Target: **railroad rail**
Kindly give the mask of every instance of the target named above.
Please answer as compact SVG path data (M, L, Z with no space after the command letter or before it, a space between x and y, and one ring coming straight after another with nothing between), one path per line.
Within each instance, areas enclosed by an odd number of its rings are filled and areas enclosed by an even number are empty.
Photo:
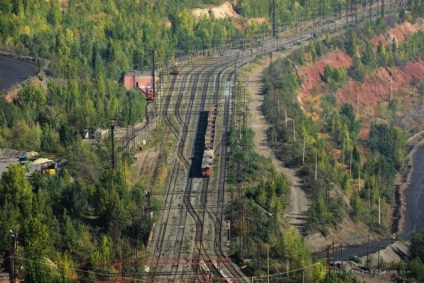
M270 37L260 45L249 50L235 49L227 52L221 53L216 57L208 58L209 63L201 62L197 64L194 59L176 75L168 90L168 95L163 105L165 110L161 113L174 137L178 139L177 156L174 162L168 185L163 212L165 215L157 226L156 246L147 282L200 282L204 281L241 282L248 281L239 268L229 261L219 264L214 262L213 258L228 258L225 251L223 237L224 233L223 228L223 211L225 207L225 174L228 149L228 133L230 126L230 120L233 114L232 95L230 90L228 96L221 97L223 92L221 81L232 81L239 67L255 58L283 47L289 49L313 37L313 34L337 26L336 22L305 31L301 34L294 37L280 39ZM197 152L192 151L198 137L199 120L194 118L200 116L200 112L205 111L210 104L218 105L218 112L222 117L221 143L218 151L220 155L219 170L209 178L199 178L196 174L195 169L198 165L193 157ZM171 257L179 259L163 266L157 265L161 258ZM174 105L171 93L175 93L180 84L177 98ZM164 246L173 244L172 248L166 253ZM175 117L178 126L172 124L171 116ZM174 223L170 223L173 217L179 218ZM210 230L212 233L213 240L208 239ZM211 177L215 181L215 186L211 186ZM183 246L185 242L189 243L187 249ZM191 65L191 72L186 70ZM210 196L216 196L213 201ZM163 274L169 274L164 279ZM207 229L211 225L212 229Z

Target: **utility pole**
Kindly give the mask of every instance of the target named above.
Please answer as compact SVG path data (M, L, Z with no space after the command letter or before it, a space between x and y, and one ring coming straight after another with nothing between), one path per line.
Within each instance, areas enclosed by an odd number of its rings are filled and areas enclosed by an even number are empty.
M378 237L378 264L377 271L380 271L380 240Z
M349 10L348 6L349 8L348 1L346 1L346 28L348 27L349 23Z
M329 282L331 269L330 264L330 247L332 246L328 246L328 248L326 250L327 255L326 259L327 263L327 267L326 282L330 283Z
M279 121L281 120L281 116L280 113L281 115L280 110L280 100L278 94L277 97L277 109L278 113Z
M288 125L288 121L287 110L286 105L284 106L285 110L285 122L287 128Z
M273 36L276 36L277 35L276 28L276 2L277 1L273 0L272 15L272 32Z
M368 188L369 196L369 209L371 209L371 192L370 188Z
M264 44L265 46L265 31L263 32L262 47L262 55L266 54L265 53Z
M111 128L111 139L112 155L112 170L114 170L115 172L116 167L115 152L115 148L114 133L115 123L115 119L112 119Z
M389 107L392 99L392 72L389 72L390 78L390 82L389 97Z
M306 141L306 137L304 134L303 148L302 163L304 166L305 158L305 151Z
M357 104L357 109L358 115L359 117L359 110L360 112L359 105L359 92L357 95L357 102L356 100Z
M270 266L269 263L269 253L270 247L268 247L267 252L267 282L269 283L270 281L269 266Z
M157 94L156 91L156 81L155 64L155 51L153 48L152 55L152 68L153 86L153 98L155 98ZM156 128L158 121L157 120L159 115L157 115L157 107L155 107L156 124Z
M355 6L355 25L359 24L358 23L358 14L357 16L358 12L357 2L356 0L354 4Z
M361 165L359 163L358 172L359 170L358 175L359 175L358 178L358 193L360 191L361 177L361 167L360 169Z
M269 65L270 63L268 70L268 75L271 76L272 76L272 50L269 54L270 61Z
M369 266L369 242L370 244L369 236L369 232L368 234L367 249L367 266Z
M327 212L329 209L329 181L327 180L325 180L326 186L326 200ZM333 253L334 255L334 250Z
M12 239L11 248L10 246L9 265L9 279L10 283L16 283L15 261L15 256L17 248L17 236L14 232L13 230L9 230L11 234Z
M385 14L384 8L385 10L385 4L384 0L380 0L382 1L381 6L381 17L384 18Z
M317 154L316 152L315 165L315 174L314 179L317 180Z

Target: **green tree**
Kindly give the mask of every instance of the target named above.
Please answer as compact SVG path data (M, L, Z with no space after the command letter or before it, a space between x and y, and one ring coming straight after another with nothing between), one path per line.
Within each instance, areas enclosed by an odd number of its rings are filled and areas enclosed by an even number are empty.
M365 43L366 46L361 58L361 62L372 69L376 67L376 56L372 46L369 40L366 40Z
M47 152L51 152L53 153L58 151L60 144L59 138L59 134L57 132L53 131L46 125L44 125L42 129L41 144L41 150Z
M25 270L25 280L29 282L53 282L59 275L49 263L48 257L50 253L49 236L47 226L42 222L44 217L40 215L36 215L25 219L23 225L20 235L23 247L24 247L24 254L26 261L23 262Z
M385 46L382 41L379 41L377 48L377 59L378 65L383 67L388 66L389 62L389 57Z
M410 249L411 259L418 258L422 261L424 261L424 233L414 233L411 238L410 241Z
M366 75L366 69L360 58L356 55L353 58L353 62L350 69L349 70L349 76L356 80L362 82Z
M8 203L12 204L18 207L21 213L28 217L32 208L32 204L33 196L32 189L25 176L25 172L23 168L19 165L10 165L7 171L4 172L0 181L0 207Z
M359 42L358 36L357 36L356 32L352 30L352 31L349 32L347 40L345 45L346 47L346 51L349 56L354 57L356 54L357 56L357 49Z

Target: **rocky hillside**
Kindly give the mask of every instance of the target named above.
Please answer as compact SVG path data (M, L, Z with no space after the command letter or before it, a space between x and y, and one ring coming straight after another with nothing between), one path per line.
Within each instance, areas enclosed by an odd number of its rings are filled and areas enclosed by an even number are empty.
M392 120L387 111L389 100L396 100L397 105L395 113L398 126L402 126L410 132L415 128L422 128L423 108L421 103L417 103L423 95L411 88L411 83L417 83L424 79L424 60L406 62L406 66L378 68L366 75L362 82L350 78L344 87L339 88L336 93L338 101L342 103L349 103L353 105L356 113L364 124L360 136L364 138L368 136L371 122L377 120ZM316 118L320 116L319 102L326 93L327 84L324 79L324 68L328 65L334 68L351 67L352 57L339 50L335 50L316 62L299 68L298 75L301 80L301 87L298 93L298 100L308 115ZM376 49L380 41L385 44L392 42L393 37L398 42L403 42L411 34L421 31L424 27L424 21L421 20L414 24L406 22L388 30L386 35L376 36L370 41Z

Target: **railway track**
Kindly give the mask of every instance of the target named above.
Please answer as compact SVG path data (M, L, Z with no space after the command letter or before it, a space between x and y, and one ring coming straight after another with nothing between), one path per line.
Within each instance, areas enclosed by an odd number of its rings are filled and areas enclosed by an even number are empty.
M188 178L184 193L184 203L187 210L185 212L180 208L178 228L173 232L176 232L176 237L173 254L178 258L182 258L181 254L184 236L186 232L186 226L187 211L192 219L195 219L195 251L197 248L197 255L194 254L191 266L195 277L199 276L199 259L201 254L207 254L202 250L204 217L206 211L206 204L208 189L208 184L207 179L195 179L195 182L201 180L202 184L202 199L203 213L199 212L198 208L191 201L193 185L193 178ZM197 110L193 108L197 86L199 82L201 71L193 80L192 87L189 98L188 104L186 108L190 111L200 111L205 109L205 106L208 101L209 86L209 82L214 77L214 86L217 90L213 90L214 96L211 101L216 103L219 92L219 81L221 76L213 76L213 72L207 73L205 79L208 83L204 83L200 105ZM182 104L182 97L183 89L177 99L175 112L177 120L182 128L178 149L179 161L183 164L188 165L188 161L184 162L185 159L184 154L185 142L188 133L187 128L193 124L191 120L191 115L187 114L181 115L180 109L183 109ZM157 251L154 257L162 255L163 244L167 242L165 234L165 226L169 226L169 217L161 219L162 228L159 228L157 247ZM174 264L169 272L174 275L174 280L179 281L183 279L182 277L177 278L178 274L184 274L177 261L173 261ZM172 198L168 198L170 194L174 194L175 191L172 191L167 194L166 203L172 203ZM149 278L152 281L158 278L151 274ZM214 257L209 256L206 260L211 263ZM172 183L176 183L174 176L174 172L171 176ZM169 101L168 97L164 105L168 109ZM163 213L170 215L171 206L167 205L168 209L168 213ZM155 274L162 274L156 268ZM215 68L223 68L221 63ZM226 68L232 66L232 64L227 64ZM218 276L219 272L215 271L215 275ZM190 170L194 170L195 166L192 166ZM176 187L171 184L170 187ZM167 113L167 110L163 110Z
M192 268L197 279L202 280L206 280L204 270L200 264L205 259L210 260L210 255L205 251L203 238L204 234L205 218L209 179L200 178L196 178L199 173L194 172L200 166L198 158L193 158L191 169L191 176L188 181L184 196L184 203L188 212L195 221L195 236L194 241L195 245L192 260ZM209 85L212 77L215 72L211 72L206 74L205 82L203 86L202 93L199 106L198 111L205 111L206 105L208 99ZM192 203L196 200L196 195L192 201L193 195L193 182L195 182L199 181L200 185L200 206ZM218 89L220 74L221 70L215 78L215 88ZM192 146L193 150L192 155L202 154L202 152L195 152L197 146ZM214 95L211 101L215 102L219 93L214 91ZM213 68L215 70L222 69L221 62L219 65ZM199 132L200 126L198 125L196 133L196 136L199 136ZM193 86L192 93L196 92L196 84ZM195 139L196 144L197 139Z
M193 121L194 113L204 111L208 102L219 104L219 95L222 89L220 80L231 81L238 67L252 60L254 51L256 56L274 51L281 46L289 48L312 37L312 33L310 29L299 36L281 40L277 45L275 39L270 40L259 48L244 51L238 50L229 52L225 57L212 60L207 64L194 62L190 72L181 72L172 82L170 86L170 93L166 98L164 105L163 115L170 131L174 137L178 139L177 154L169 180L164 206L164 212L159 224L154 255L156 259L156 267L151 261L151 270L148 277L148 282L211 282L209 281L238 282L247 281L242 272L229 261L223 245L223 209L225 205L225 173L227 157L228 132L230 127L231 111L231 96L223 98L223 119L221 143L219 150L221 156L219 170L212 178L216 178L216 188L211 188L211 178L197 178L194 169L196 165L193 159L190 165L189 157L197 154L189 149L195 147L189 143L189 139L196 135L198 131L192 131L198 121ZM213 226L213 240L206 240L205 229L209 225ZM173 257L168 266L159 266L160 258ZM175 105L171 107L172 95L178 87L176 83L180 83L178 94ZM207 205L211 200L207 195L216 195L215 206ZM171 114L175 116L178 126L174 125L170 118ZM172 217L178 217L173 229L171 221ZM167 244L173 246L165 252L163 246ZM313 30L318 32L327 28L324 26ZM190 242L187 249L183 247L185 241ZM187 256L183 257L184 249L188 251ZM191 234L195 234L193 238L189 239ZM214 94L209 95L211 88ZM200 98L196 97L201 90ZM181 195L176 200L176 194ZM201 86L201 77L204 81ZM188 89L189 95L185 95ZM201 101L196 104L197 99Z
M183 170L188 170L190 165L186 157L184 152L186 149L185 144L188 133L187 129L190 124L191 116L186 114L182 116L180 112L184 92L186 87L187 79L188 74L185 74L175 107L176 116L182 130L180 134L176 127L172 126L168 117L164 118L170 130L176 135L180 137L177 152L178 157L175 162L168 187L164 205L165 211L162 216L157 235L158 240L155 247L154 258L162 256L163 244L167 242L165 238L167 227L170 219L172 203L174 202L172 197L175 193L177 185L177 176L184 176L181 174L181 167ZM179 220L173 252L178 259L181 255L182 247L186 225L187 211L181 207L179 210ZM158 268L153 260L149 264L154 267L151 269L148 281L152 282L155 281L155 274L159 274ZM191 90L187 108L192 112L193 103L196 93L194 88ZM185 198L187 201L192 185L191 178L190 180L189 178L185 186ZM169 274L178 274L178 262L174 261ZM166 99L164 106L164 113L167 114L170 100L170 94ZM200 72L194 76L193 85L197 85L202 72ZM192 217L196 218L196 214L189 201L185 202L187 206L192 208ZM176 170L180 170L180 173L175 174ZM175 169L177 167L180 169Z

